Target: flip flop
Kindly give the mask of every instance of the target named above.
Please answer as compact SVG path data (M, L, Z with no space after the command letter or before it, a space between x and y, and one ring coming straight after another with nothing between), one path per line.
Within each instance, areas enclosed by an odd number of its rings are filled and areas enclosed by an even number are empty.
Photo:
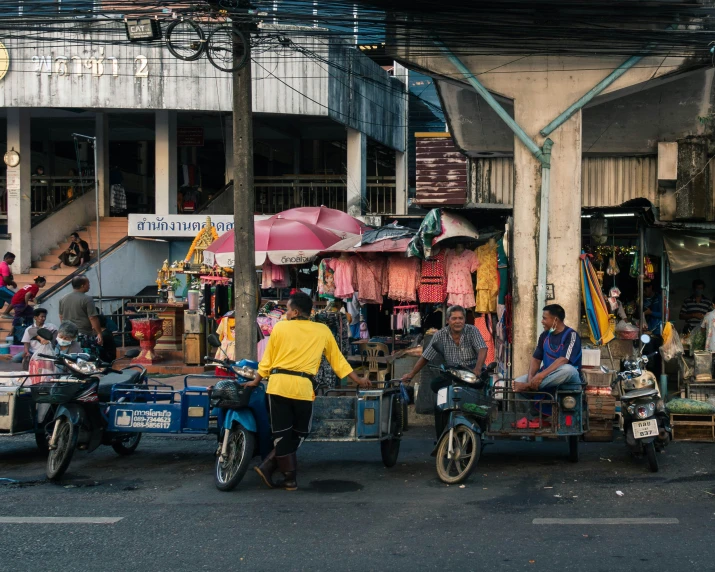
M521 429L525 429L529 428L529 421L527 417L523 417L516 422L511 424L512 428Z

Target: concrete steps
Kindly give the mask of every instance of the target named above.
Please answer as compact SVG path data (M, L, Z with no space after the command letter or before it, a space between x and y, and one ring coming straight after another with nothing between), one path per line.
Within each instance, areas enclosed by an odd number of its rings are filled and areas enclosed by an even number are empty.
M63 265L60 269L52 270L51 267L59 263L58 256L67 249L71 242L69 238L45 255L40 260L33 262L30 272L22 274L15 274L15 280L20 287L32 282L35 276L41 275L46 278L47 284L40 294L61 281L76 270L75 266L68 268ZM106 250L127 236L128 222L127 217L117 218L100 218L100 224L101 252ZM83 240L87 241L94 254L96 247L96 226L93 224L78 233ZM0 340L4 338L12 329L10 320L0 319Z

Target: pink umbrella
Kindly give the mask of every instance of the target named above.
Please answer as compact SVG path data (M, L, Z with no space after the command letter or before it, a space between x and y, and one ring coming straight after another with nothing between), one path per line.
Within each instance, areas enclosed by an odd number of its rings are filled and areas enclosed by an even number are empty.
M340 237L329 231L308 223L284 219L280 214L265 220L259 221L254 224L255 234L255 266L262 266L267 257L272 263L279 265L302 264L310 261L320 252L339 241ZM224 267L234 267L234 232L230 230L209 246L204 252L204 262L212 266L215 264Z
M357 219L342 211L322 206L319 207L300 207L287 210L275 215L277 217L304 222L329 230L337 234L342 238L352 235L358 235L363 234L368 227Z

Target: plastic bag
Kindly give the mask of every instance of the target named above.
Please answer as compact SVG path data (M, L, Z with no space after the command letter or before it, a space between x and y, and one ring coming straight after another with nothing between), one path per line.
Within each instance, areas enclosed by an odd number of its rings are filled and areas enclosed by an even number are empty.
M615 276L620 273L620 269L617 263L615 255L609 259L609 263L606 271L609 276Z
M675 328L672 327L669 338L659 349L662 358L667 362L677 358L682 355L683 355L684 351L680 338Z
M52 378L57 371L54 361L38 357L44 352L41 350L32 355L29 361L28 368L28 373L32 376L36 377L30 377L29 385L37 384ZM53 350L50 350L44 353L51 354ZM45 375L37 375L39 374L47 374Z

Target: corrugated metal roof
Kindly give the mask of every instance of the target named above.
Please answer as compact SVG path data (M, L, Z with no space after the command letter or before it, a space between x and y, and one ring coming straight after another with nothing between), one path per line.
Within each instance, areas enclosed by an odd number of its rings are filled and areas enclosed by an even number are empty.
M466 202L467 196L467 161L465 156L458 151L450 137L438 134L416 134L416 203L422 205L454 205L463 206Z
M632 199L641 198L649 200L652 204L657 205L657 159L654 155L643 157L584 157L582 165L582 204L583 208L604 207L616 207ZM469 160L470 172L469 202L476 204L492 204L513 205L514 179L513 158L478 158Z

